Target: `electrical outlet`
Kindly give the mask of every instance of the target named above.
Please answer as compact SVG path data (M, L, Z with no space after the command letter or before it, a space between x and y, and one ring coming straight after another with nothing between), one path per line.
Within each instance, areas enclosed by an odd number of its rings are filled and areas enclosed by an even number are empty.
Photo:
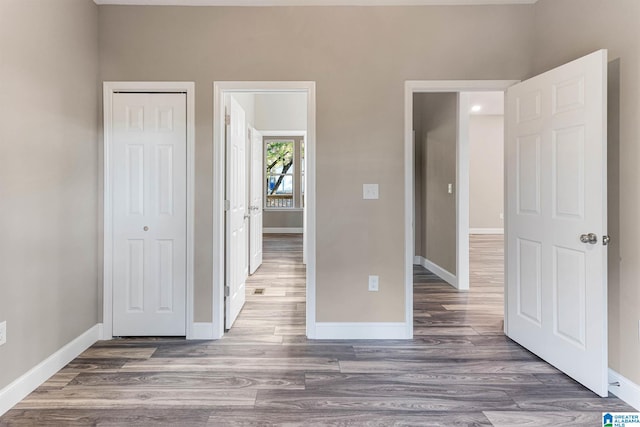
M504 218L504 213L500 213L499 216L499 217L502 221Z
M363 199L367 200L368 199L372 199L374 200L379 198L379 185L377 184L363 184Z
M6 321L4 321L0 323L0 346L6 343Z
M368 286L368 290L371 291L376 291L376 293L379 289L379 276L375 275L370 275L369 277Z

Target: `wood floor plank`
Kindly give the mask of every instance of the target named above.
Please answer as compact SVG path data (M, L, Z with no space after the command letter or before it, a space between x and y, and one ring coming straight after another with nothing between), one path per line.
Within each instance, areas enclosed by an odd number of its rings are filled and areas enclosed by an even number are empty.
M211 414L211 409L185 408L160 408L156 407L149 409L137 407L139 408L81 409L60 408L56 409L15 409L11 411L11 417L0 417L0 427L33 427L37 426L68 427L82 427L93 426L108 427L141 426L202 427L206 426Z
M215 410L209 419L209 425L216 427L230 425L238 427L259 426L318 427L337 426L398 427L470 427L491 426L491 422L480 412L447 413L425 412L410 413L403 411L377 411L373 412L341 410L337 411L314 410L296 411L285 411L260 408L249 411Z
M61 390L34 392L17 405L15 409L92 408L98 408L167 407L183 407L206 408L214 406L233 406L254 407L257 390L253 389L230 389L223 392L216 389L181 389L179 393L170 388L156 389L145 387L138 388L128 387L106 387L65 388Z
M213 371L227 371L231 370L239 372L254 371L339 371L338 359L310 357L263 358L258 361L250 357L205 357L191 358L155 358L127 363L121 368L121 372L141 372L186 371L192 372Z
M235 372L224 373L216 372L170 372L120 372L112 374L96 373L86 373L80 374L68 385L68 389L73 389L78 391L82 388L101 387L132 387L150 389L160 388L173 389L178 393L185 389L212 389L222 391L234 389L291 389L300 390L305 388L305 381L304 372L254 372L250 374L243 374Z
M599 412L586 412L564 411L549 412L507 411L483 411L484 415L488 418L492 425L496 427L542 427L595 426L602 425L602 414Z

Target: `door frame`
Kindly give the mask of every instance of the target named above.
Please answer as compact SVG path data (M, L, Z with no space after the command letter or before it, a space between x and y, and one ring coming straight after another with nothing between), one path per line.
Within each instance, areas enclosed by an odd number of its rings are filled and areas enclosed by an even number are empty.
M187 165L186 170L186 210L186 317L185 322L187 339L194 338L194 266L194 221L195 217L194 204L195 164L195 82L151 82L129 81L124 82L104 81L103 86L103 118L104 122L103 157L103 229L104 233L103 250L103 309L102 340L113 339L113 228L112 149L113 142L112 129L112 122L113 94L118 93L186 93L186 127L187 131L186 146Z
M435 93L450 92L458 94L457 128L458 132L456 140L456 184L455 188L456 206L456 263L455 282L451 285L460 290L465 290L469 289L469 148L468 134L459 131L468 127L468 120L460 120L462 110L468 103L467 98L461 92L488 91L504 91L521 80L409 80L405 82L404 99L405 104L404 137L404 146L405 154L404 158L405 218L405 321L411 338L413 334L413 275L414 251L413 239L414 230L414 162L413 127L413 94L418 93ZM505 317L506 319L506 294L507 288L505 283ZM505 234L507 219L505 216ZM505 330L507 325L505 318Z
M224 334L225 241L225 188L226 180L225 157L225 107L224 102L225 94L233 92L303 92L307 94L307 134L305 149L307 167L305 179L306 190L307 222L305 232L306 239L303 250L307 256L306 283L306 334L308 338L315 338L315 303L316 295L315 288L316 266L316 201L315 196L316 184L315 177L316 92L315 81L214 81L213 86L213 208L213 297L212 302L213 324L212 339L220 339Z

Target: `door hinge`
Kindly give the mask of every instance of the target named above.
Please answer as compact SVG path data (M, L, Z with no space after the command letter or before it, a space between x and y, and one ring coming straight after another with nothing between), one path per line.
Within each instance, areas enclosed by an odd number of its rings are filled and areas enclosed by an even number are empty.
M224 203L224 207L225 211L229 211L230 209L230 200L225 200Z
M225 286L224 289L224 295L225 297L229 297L230 295L230 288L229 286Z
M227 114L225 116L225 123L226 125L230 125L230 116L231 115Z

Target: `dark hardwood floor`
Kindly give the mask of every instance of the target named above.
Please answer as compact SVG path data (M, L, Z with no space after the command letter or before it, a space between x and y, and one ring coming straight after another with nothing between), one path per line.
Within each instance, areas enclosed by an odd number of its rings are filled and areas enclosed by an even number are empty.
M253 425L484 426L575 426L600 425L601 411L634 411L614 396L603 400L505 337L502 332L503 316L502 240L493 236L473 236L471 243L471 291L458 292L421 267L414 268L415 332L414 340L344 341L310 341L305 338L305 285L300 236L266 235L263 265L247 284L247 302L232 330L220 341L187 341L179 339L118 339L95 344L1 418L0 426L68 426L83 425L118 426L140 425L203 426Z

